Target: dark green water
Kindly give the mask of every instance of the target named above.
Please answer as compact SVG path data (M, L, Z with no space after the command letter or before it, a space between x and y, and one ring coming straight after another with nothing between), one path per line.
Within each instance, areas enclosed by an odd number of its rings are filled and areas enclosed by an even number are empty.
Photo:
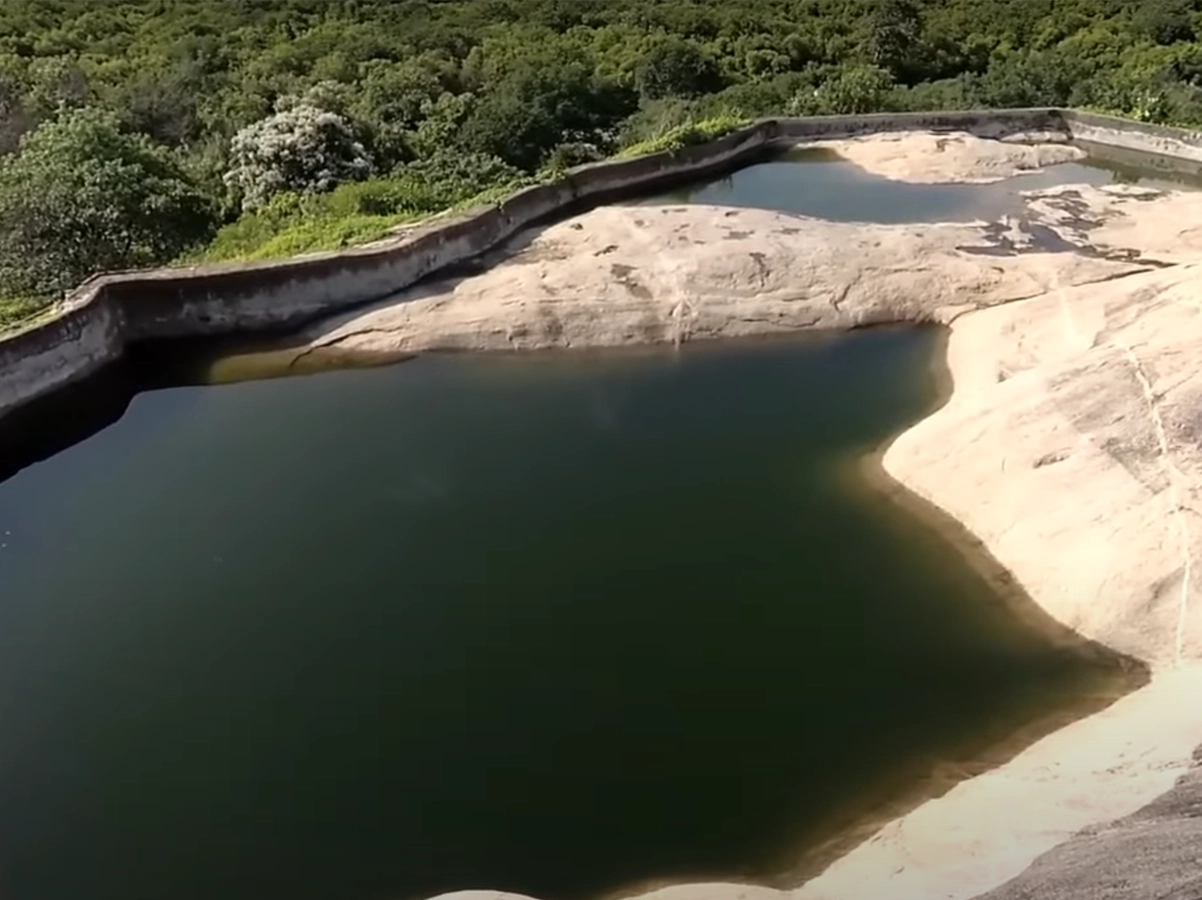
M462 887L499 887L554 898L588 896L647 878L769 874L863 795L876 799L913 765L955 756L1097 685L1103 674L1024 630L938 538L865 491L848 491L846 460L923 414L932 401L930 330L878 330L834 338L600 355L428 358L394 367L218 387L188 387L138 394L118 424L0 484L0 891L9 900L152 897L278 900L411 897Z
M1125 685L1110 665L1087 660L1023 626L942 538L855 477L854 459L932 408L937 332L917 329L631 352L424 358L398 366L214 387L147 388L162 375L115 371L107 408L96 390L34 409L20 427L78 423L87 412L116 422L0 483L0 894L7 900L388 900L407 900L458 888L502 888L556 900L584 899L653 879L778 878L841 826L918 789L937 764L977 765L1019 727Z

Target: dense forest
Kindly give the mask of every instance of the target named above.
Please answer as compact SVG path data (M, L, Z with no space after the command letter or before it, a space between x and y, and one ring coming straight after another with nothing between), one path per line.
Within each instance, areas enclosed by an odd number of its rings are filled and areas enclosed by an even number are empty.
M407 221L504 191L583 161L702 140L754 117L919 109L1059 105L1091 108L1154 122L1202 125L1202 0L4 0L0 5L0 325L28 316L93 272L176 260L262 258L377 239Z

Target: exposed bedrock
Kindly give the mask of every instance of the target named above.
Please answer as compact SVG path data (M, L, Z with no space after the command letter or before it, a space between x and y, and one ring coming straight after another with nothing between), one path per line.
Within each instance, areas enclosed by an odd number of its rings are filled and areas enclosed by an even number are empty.
M432 349L528 349L689 340L821 328L844 328L884 322L948 322L964 312L1040 295L1055 286L1099 282L1142 271L1151 265L1136 259L1044 250L1042 236L1018 220L996 225L873 225L837 223L762 210L699 206L627 207L604 207L517 239L496 257L482 261L481 270L431 282L392 299L330 321L311 332L312 347L408 352Z

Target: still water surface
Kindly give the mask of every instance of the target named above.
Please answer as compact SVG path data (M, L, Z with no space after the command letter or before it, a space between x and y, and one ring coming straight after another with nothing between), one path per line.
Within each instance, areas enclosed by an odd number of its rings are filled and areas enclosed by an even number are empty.
M1019 622L943 539L854 477L852 461L931 409L936 331L883 328L840 336L621 352L423 358L398 366L214 387L180 386L137 392L116 424L0 483L0 893L8 900L171 898L175 900L405 900L457 888L488 887L574 900L657 879L778 876L837 825L911 789L941 761L971 761L1023 723L1116 688L1114 668L1061 649ZM120 369L116 391L146 387L144 375Z
M885 224L928 222L992 221L1004 216L1021 214L1023 205L1020 193L1070 184L1106 185L1119 181L1173 189L1197 186L1195 181L1166 173L1094 159L1057 165L986 184L922 184L895 180L871 173L829 151L814 148L795 150L769 161L753 165L726 176L689 185L643 203L681 202L762 208L842 222L867 222Z
M491 886L556 898L586 896L648 878L765 873L863 796L873 798L914 766L960 753L1098 684L1102 674L1017 626L984 584L932 534L845 479L846 462L929 408L931 330L881 330L834 338L633 353L536 357L430 357L400 366L220 387L185 387L139 394L117 425L0 485L0 887L7 898L407 898L458 887Z
M1032 191L1065 184L1111 184L1115 174L1108 169L1071 162L987 184L917 184L878 176L826 150L802 149L712 180L688 186L648 202L672 201L770 209L840 222L875 222L890 226L908 222L934 222L991 221L1023 211L1021 191Z

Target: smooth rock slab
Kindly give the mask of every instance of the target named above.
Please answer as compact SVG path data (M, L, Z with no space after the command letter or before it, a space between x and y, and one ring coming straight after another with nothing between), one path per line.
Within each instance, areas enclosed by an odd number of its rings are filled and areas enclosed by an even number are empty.
M845 328L883 322L948 322L964 312L1036 296L1061 285L1098 283L1148 268L1138 261L1040 250L1037 237L1010 221L995 227L983 224L885 225L838 223L762 210L693 205L653 207L603 207L514 240L502 253L483 261L483 271L442 278L363 310L323 323L309 333L310 348L336 348L342 352L401 353L440 349L533 349L663 342L784 332L807 328ZM1005 251L998 253L999 226L1005 234Z
M1031 136L1040 140L1024 143L1024 135L1014 135L1004 141L990 140L967 133L938 134L927 132L900 132L798 145L826 147L868 171L896 180L919 183L990 183L1057 164L1083 159L1086 154L1079 148L1063 142L1049 143L1050 134ZM1061 141L1067 141L1067 135L1058 135Z

